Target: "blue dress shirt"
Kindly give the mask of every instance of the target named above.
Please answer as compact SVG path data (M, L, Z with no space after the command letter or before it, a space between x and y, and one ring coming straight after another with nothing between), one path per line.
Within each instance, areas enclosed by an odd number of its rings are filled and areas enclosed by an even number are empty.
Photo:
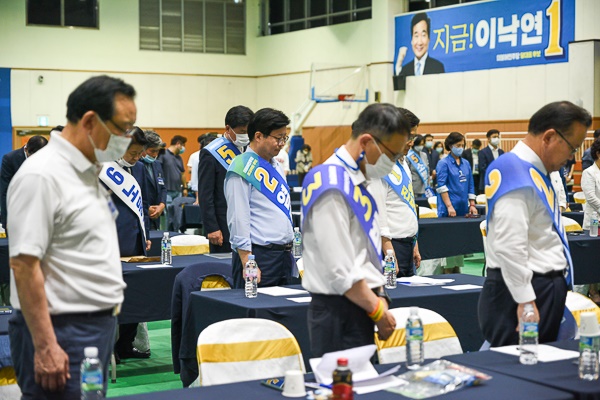
M449 197L457 216L463 216L467 214L469 210L469 199L475 199L474 188L474 183L470 164L465 159L461 159L460 165L457 164L456 159L451 155L449 155L437 163L437 182L438 186L437 191L437 203L438 217L444 217L448 216L448 211L441 197L441 193L448 192Z

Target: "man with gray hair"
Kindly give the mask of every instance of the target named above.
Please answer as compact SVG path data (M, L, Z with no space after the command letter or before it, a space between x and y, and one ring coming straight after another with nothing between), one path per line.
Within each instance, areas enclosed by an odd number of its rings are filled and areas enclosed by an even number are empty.
M160 149L164 148L165 144L154 130L144 130L148 144L140 160L143 164L145 168L145 178L148 198L150 225L151 230L160 230L160 218L166 206L167 198L167 190L165 185L163 172L161 164L155 162L158 156Z

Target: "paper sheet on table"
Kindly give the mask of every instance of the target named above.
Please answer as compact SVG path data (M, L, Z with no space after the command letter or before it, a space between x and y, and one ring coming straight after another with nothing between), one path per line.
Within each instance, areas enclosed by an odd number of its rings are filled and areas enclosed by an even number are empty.
M285 299L298 303L307 303L311 302L312 298L313 297L308 296L306 297L288 298Z
M274 296L291 296L295 295L308 294L306 290L295 289L282 287L278 286L270 287L258 288L257 290L259 293Z
M462 284L464 285L445 286L441 287L444 289L448 289L457 291L468 290L476 289L480 289L483 287L479 285L467 284Z
M397 282L409 286L424 286L437 285L441 285L449 283L454 282L454 279L432 278L420 276L415 275L410 277L402 277L397 279Z
M159 264L141 264L136 266L139 268L147 269L166 268L171 268L172 266L173 265Z
M538 345L538 362L548 362L571 359L579 357L579 352L575 351L561 349L553 346L540 344L542 345ZM501 347L490 348L490 350L516 356L520 355L518 345L513 345L509 346L505 346Z
M206 256L218 259L231 259L232 257L232 253L215 253L213 254L205 254Z

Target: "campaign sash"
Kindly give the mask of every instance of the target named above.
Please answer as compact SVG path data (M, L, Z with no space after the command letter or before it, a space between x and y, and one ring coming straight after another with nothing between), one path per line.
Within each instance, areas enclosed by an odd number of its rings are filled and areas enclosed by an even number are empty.
M416 170L423 183L425 187L425 194L427 198L435 196L433 189L429 186L429 176L427 168L421 158L419 154L412 149L408 151L407 157L409 161L413 166Z
M394 191L409 207L413 213L417 216L414 193L411 180L404 168L400 163L400 161L397 161L394 166L391 173L385 176L383 180L387 182Z
M285 180L277 170L268 162L253 152L247 152L234 158L228 170L227 175L236 174L240 176L265 196L285 214L293 225L291 214L291 201L289 192L290 190Z
M104 163L99 176L100 180L124 203L138 216L144 241L146 243L143 203L141 190L139 184L135 178L121 167L118 163L112 161Z
M550 178L544 174L532 164L521 159L511 152L497 159L488 167L485 182L485 193L488 200L488 211L487 216L488 224L494 208L496 201L504 195L520 188L529 187L533 188L543 203L553 222L553 228L558 234L562 243L565 256L568 263L568 269L565 273L565 278L568 286L572 288L573 280L573 265L569 245L564 227L563 228L558 202Z
M347 171L341 166L329 164L323 164L311 169L305 177L303 182L302 197L302 220L304 221L306 216L319 197L329 190L335 190L341 193L358 219L360 224L374 249L378 257L381 267L382 256L381 241L379 229L374 224L378 210L375 202L371 195L363 185L354 185Z
M223 137L221 137L214 140L205 147L226 170L228 169L233 160L237 155L241 154L238 148L230 141Z

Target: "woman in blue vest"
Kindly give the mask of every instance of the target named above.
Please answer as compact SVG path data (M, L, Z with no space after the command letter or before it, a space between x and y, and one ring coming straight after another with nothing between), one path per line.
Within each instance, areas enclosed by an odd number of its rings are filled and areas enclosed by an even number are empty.
M411 171L413 188L415 197L421 196L421 197L425 195L425 189L430 186L430 174L429 163L427 155L423 150L424 148L424 137L421 135L417 135L414 140L411 148L407 155L408 164Z
M475 206L475 198L474 183L470 164L466 160L461 158L465 145L465 138L460 132L451 132L445 140L444 146L449 153L447 157L439 161L437 165L437 203L438 217L461 217L467 214L477 214L477 210ZM460 268L463 264L463 256L447 257L447 265L444 269L444 273L460 273Z

